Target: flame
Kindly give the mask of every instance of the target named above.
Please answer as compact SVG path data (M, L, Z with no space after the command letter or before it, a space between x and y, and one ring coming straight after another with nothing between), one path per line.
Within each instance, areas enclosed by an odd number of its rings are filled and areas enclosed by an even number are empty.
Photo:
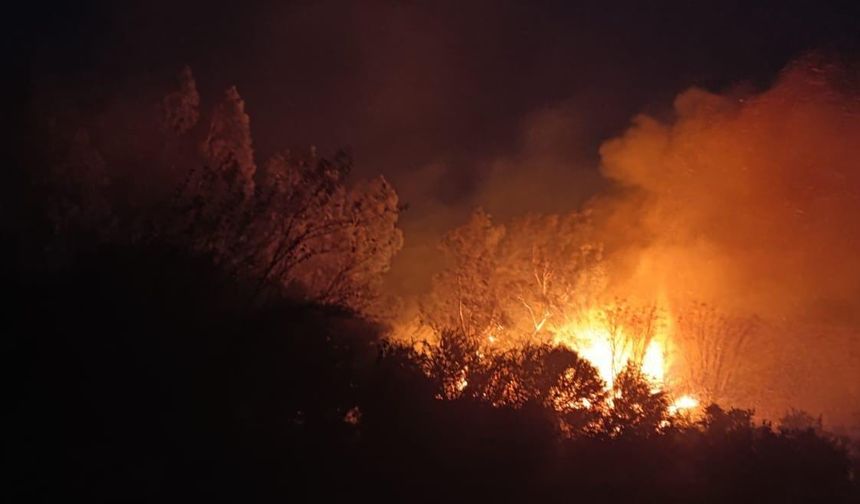
M634 357L630 345L619 345L617 341L626 339L622 329L617 329L614 339L616 343L613 350L613 333L599 320L600 309L593 309L578 323L570 324L557 331L553 343L571 348L595 367L601 378L606 384L607 389L612 388L616 377ZM666 334L658 334L649 342L638 364L639 369L654 386L655 390L661 390L666 380Z
M457 392L462 392L468 386L468 382L465 376L459 378L455 384L455 389L456 387Z
M548 320L543 330L549 337L550 344L571 349L593 366L604 383L605 390L612 390L618 376L632 361L649 383L653 392L667 392L674 396L673 389L678 386L690 386L679 378L670 374L674 369L670 357L675 350L671 336L675 330L668 303L662 301L657 303L663 315L648 335L647 343L633 341L643 332L635 326L636 322L623 322L634 326L626 327L614 319L615 326L611 326L606 320L613 320L607 314L618 307L612 304L593 305L567 320L556 325ZM497 330L485 332L481 337L482 344L476 351L479 359L484 359L493 352L499 350L503 351L520 342L506 340ZM465 370L449 384L449 393L455 396L469 387ZM699 404L690 396L685 396L672 404L672 412L694 408ZM414 344L416 331L407 332L404 328L399 333L404 341L409 335ZM419 346L424 351L428 351L428 346ZM584 406L577 402L576 407Z
M611 387L616 373L617 363L613 361L613 356L607 333L604 329L597 327L585 327L572 331L576 339L571 345L568 341L561 342L573 348L581 356L590 362L597 370L600 376L607 385L607 387Z
M673 415L683 412L696 409L700 404L698 399L689 394L685 394L677 398L668 408L669 413Z
M665 381L665 352L664 345L657 341L651 341L647 348L641 366L641 370L651 381L662 385Z

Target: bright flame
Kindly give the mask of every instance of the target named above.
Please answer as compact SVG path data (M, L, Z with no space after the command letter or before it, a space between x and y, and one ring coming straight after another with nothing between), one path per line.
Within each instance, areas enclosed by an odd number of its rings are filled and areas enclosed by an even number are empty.
M457 381L455 385L457 392L461 392L468 386L468 382L465 377L460 377Z
M668 410L670 414L674 415L678 413L697 408L699 405L699 401L694 397L690 395L686 394L679 397L669 406Z
M663 384L665 379L665 361L664 356L665 352L662 344L657 341L652 341L648 346L644 355L640 370L652 381L659 384Z
M600 322L598 310L591 310L582 323L567 325L557 332L554 343L570 347L595 367L608 388L612 388L615 378L633 358L633 353L621 329L617 329L614 336L606 326ZM654 384L656 390L662 389L666 377L665 346L666 335L658 334L648 343L638 369ZM613 350L613 340L616 346Z
M613 356L610 343L605 330L593 327L586 327L574 333L577 341L572 345L576 351L596 368L600 376L609 388L612 386L617 367L613 365Z

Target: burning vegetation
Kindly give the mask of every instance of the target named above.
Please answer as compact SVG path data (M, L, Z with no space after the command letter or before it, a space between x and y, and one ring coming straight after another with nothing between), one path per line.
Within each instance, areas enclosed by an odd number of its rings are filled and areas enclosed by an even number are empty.
M177 89L160 101L159 120L143 120L154 129L117 142L112 131L128 131L114 123L128 118L108 115L87 125L52 126L44 184L55 252L74 255L78 231L123 243L166 242L204 256L252 285L248 297L253 301L277 292L308 301L345 307L392 326L391 339L435 363L426 372L443 374L440 398L471 394L495 404L521 404L530 379L509 370L533 361L530 352L570 352L594 369L605 399L586 395L563 405L611 410L622 372L643 379L652 392L664 395L672 412L697 410L713 402L761 405L754 391L763 384L779 395L782 379L772 375L782 365L766 348L790 344L799 351L806 343L793 327L818 316L821 330L851 324L852 298L860 273L848 257L860 250L854 213L858 213L854 139L860 132L852 69L811 56L789 65L769 91L718 95L695 89L679 94L670 121L638 116L628 131L602 146L602 172L618 185L614 192L597 196L581 210L560 214L529 214L500 223L480 208L446 235L440 245L445 262L426 294L396 302L397 292L383 292L383 278L404 240L397 223L401 209L395 189L383 178L350 184L351 159L343 152L326 159L312 150L278 152L258 168L245 104L234 87L206 115L190 68L181 71ZM855 405L857 390L834 390L811 402L817 409L845 393ZM857 359L832 357L837 372L848 375L859 369ZM166 184L156 184L135 169L143 159ZM773 418L789 406L781 403L758 408ZM136 145L142 159L133 158L119 146ZM558 387L567 370L557 369L552 387Z
M675 401L672 411L718 402L753 406L766 417L776 418L796 401L830 413L836 422L850 422L860 398L851 377L860 374L860 359L839 349L857 348L856 337L848 343L841 328L856 327L858 270L852 256L860 251L856 214L860 213L856 144L860 131L856 70L812 55L790 64L768 90L757 94L746 91L718 95L694 88L677 96L670 120L639 116L625 134L602 145L602 173L617 184L614 191L596 197L580 211L553 215L532 214L497 223L480 208L464 224L448 233L440 246L446 262L412 316L402 317L393 330L396 339L407 342L438 338L445 330L457 331L473 341L482 356L537 344L569 348L594 366L609 390L622 370L631 366ZM799 396L785 370L790 366L781 348L790 354L811 352L828 368L825 389ZM819 346L815 338L842 342Z
M841 415L860 402L856 385L859 357L819 348L797 331L817 319L821 333L849 327L850 349L856 350L860 240L860 172L856 169L860 119L855 76L841 66L809 58L788 67L771 89L757 94L717 95L694 89L678 96L670 120L639 116L627 132L602 147L602 172L615 186L577 211L555 214L530 214L498 222L480 208L446 234L440 245L445 262L427 292L408 300L384 289L384 278L405 237L398 225L402 207L395 190L383 177L355 182L349 178L353 160L345 153L322 157L315 149L281 151L258 165L244 102L234 87L206 114L190 69L182 70L177 88L145 113L150 129L113 144L114 119L99 118L86 125L45 125L51 148L42 152L30 211L43 219L27 246L39 251L33 270L75 272L55 280L59 292L71 292L79 266L98 279L94 288L138 285L128 299L194 335L205 356L182 349L203 377L240 376L223 387L242 434L253 440L255 461L273 456L255 436L274 428L277 447L293 447L306 457L317 446L300 441L321 431L334 439L323 453L344 464L398 453L397 443L420 436L408 430L423 425L451 451L457 444L441 435L460 414L466 419L457 432L480 437L483 428L502 437L522 458L515 467L528 468L532 453L508 435L524 423L544 455L563 440L556 469L576 467L573 455L599 442L621 451L601 460L608 465L624 458L623 447L658 442L665 459L705 452L689 481L710 481L709 461L724 456L719 447L728 446L775 461L793 446L808 442L837 477L822 484L839 497L850 494L849 463L841 441L821 435L822 420L792 409L781 432L753 423L751 410L716 406L758 407L767 419L788 411L790 399ZM835 379L813 399L791 396L790 378L778 376L784 362L771 348L821 351ZM185 315L160 299L174 299L173 287L205 301ZM407 470L381 462L362 477L389 470L405 481ZM206 311L228 320L225 328L198 318ZM683 483L691 495L707 495L707 484ZM175 344L173 334L148 354L149 359ZM318 380L321 399L301 386L305 380ZM448 458L428 442L420 448L443 461ZM119 303L102 289L99 300L110 306ZM590 475L591 491L601 487L599 473ZM130 270L116 281L109 266ZM63 308L47 303L43 309L67 315ZM787 399L765 405L764 394ZM807 469L789 466L780 476ZM138 146L137 158L123 147ZM143 323L147 334L160 330ZM221 338L207 343L209 331Z

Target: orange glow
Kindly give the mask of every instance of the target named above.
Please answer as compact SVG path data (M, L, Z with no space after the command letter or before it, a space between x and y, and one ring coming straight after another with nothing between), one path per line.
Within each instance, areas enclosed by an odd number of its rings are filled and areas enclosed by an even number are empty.
M599 309L592 309L582 318L582 322L569 324L556 331L553 343L571 348L588 361L598 370L600 376L606 384L607 389L612 388L615 378L630 362L637 361L636 366L652 383L656 390L662 389L666 379L666 334L656 334L646 347L640 358L635 357L633 338L626 333L627 328L619 327L612 329L603 321L603 311Z
M665 350L662 344L656 341L652 341L648 346L641 367L642 372L653 381L656 383L663 384L665 379Z
M677 398L668 408L669 413L673 415L680 413L688 412L699 407L699 400L690 395L686 394Z
M600 376L610 388L614 379L616 366L613 362L613 356L605 329L589 325L582 327L572 328L569 334L557 339L556 343L565 345L576 351L593 365L598 371Z
M468 386L468 382L465 377L460 377L457 381L455 385L457 392L462 392Z

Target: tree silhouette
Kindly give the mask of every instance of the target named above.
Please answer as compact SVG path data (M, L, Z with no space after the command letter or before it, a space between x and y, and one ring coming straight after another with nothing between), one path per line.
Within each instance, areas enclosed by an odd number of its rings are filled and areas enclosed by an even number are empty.
M612 436L635 435L645 436L659 433L666 424L668 419L668 403L665 393L659 390L655 390L653 386L637 367L629 363L616 377L611 394L611 405L606 414L604 431Z
M187 132L196 125L199 119L199 112L200 98L190 66L185 66L181 71L178 77L180 85L179 89L166 95L162 102L163 126L177 136Z
M113 243L170 241L173 245L210 258L224 270L257 283L251 299L278 289L301 299L342 306L372 314L380 310L379 285L393 258L402 246L402 234L397 226L400 208L396 191L383 177L348 185L347 179L353 160L343 151L329 159L318 156L314 148L305 153L277 153L258 171L253 148L250 119L236 87L230 87L208 117L199 117L200 98L190 68L181 71L178 88L161 100L160 121L139 122L141 140L129 144L141 148L140 157L160 166L143 184L135 181L145 176L125 170L117 155L107 157L83 128L70 139L58 138L58 144L69 144L49 170L46 201L50 202L49 215L55 227L54 239L60 241L87 231ZM122 143L120 128L99 132L101 144ZM138 185L153 194L134 193ZM197 131L196 123L205 124L205 131ZM129 206L127 199L146 202ZM122 151L121 156L134 157L134 153ZM161 195L169 195L166 204Z

